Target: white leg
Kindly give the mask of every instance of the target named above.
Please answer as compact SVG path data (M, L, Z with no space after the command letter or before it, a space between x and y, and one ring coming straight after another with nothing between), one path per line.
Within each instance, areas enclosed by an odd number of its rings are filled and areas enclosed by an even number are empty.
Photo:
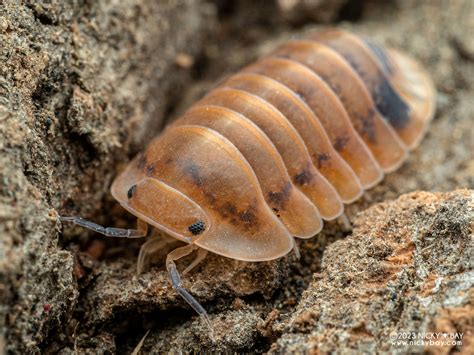
M207 250L200 248L199 248L197 252L197 256L196 257L191 264L186 267L186 268L182 273L183 276L187 274L189 272L201 262L207 256L208 252Z
M137 273L140 274L147 268L150 256L156 253L167 245L176 241L175 239L160 235L153 236L142 245L140 249L138 258L137 263Z
M295 254L297 259L299 260L301 257L300 251L295 238L293 238L293 250Z
M345 228L348 230L352 229L351 223L350 222L346 214L344 212L340 217L341 220Z
M138 229L124 229L120 228L104 227L93 222L84 219L80 217L68 217L60 216L59 220L63 222L71 222L75 224L94 231L107 236L112 237L137 238L145 237L148 229L148 225L144 222L139 219L138 218L137 223Z

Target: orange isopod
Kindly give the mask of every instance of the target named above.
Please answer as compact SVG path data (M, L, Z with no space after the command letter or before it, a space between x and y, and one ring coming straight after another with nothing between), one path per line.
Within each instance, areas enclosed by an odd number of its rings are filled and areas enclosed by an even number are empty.
M183 272L187 272L203 259L208 251L234 259L254 262L271 260L284 256L296 247L294 237L309 238L320 232L324 220L331 220L343 214L343 205L357 200L363 192L381 181L385 173L393 171L403 163L409 151L419 143L434 112L435 89L427 73L413 60L396 50L379 46L367 39L338 28L306 35L303 39L288 41L269 54L222 82L169 126L140 153L116 179L111 188L112 195L128 211L138 217L138 229L105 228L79 217L59 217L63 221L69 221L109 236L136 238L146 236L148 224L188 244L168 254L166 265L174 288L212 327L204 309L182 286L174 261L198 249L196 260ZM160 240L150 239L141 247L138 264L139 273L143 269L146 258L159 246Z

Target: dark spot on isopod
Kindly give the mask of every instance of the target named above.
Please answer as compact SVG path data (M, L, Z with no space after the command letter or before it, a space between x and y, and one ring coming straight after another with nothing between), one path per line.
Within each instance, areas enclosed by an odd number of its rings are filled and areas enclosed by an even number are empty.
M149 176L153 175L154 172L156 168L156 164L154 163L152 163L147 166L146 171L147 176Z
M368 111L367 115L361 119L362 123L362 131L366 137L367 137L370 142L374 143L376 142L376 138L374 124L374 119L375 113L374 111L371 107Z
M136 191L137 187L137 185L132 185L127 192L127 195L128 199L131 199L134 195Z
M292 189L292 185L291 182L287 182L282 188L280 191L274 192L270 192L268 193L268 197L272 204L279 206L284 206L284 205L288 200Z
M362 38L372 52L377 58L386 72L390 75L393 74L393 68L389 58L388 58L384 49L373 42L366 38Z
M318 169L321 169L324 163L324 162L329 160L329 155L325 153L322 153L317 155L317 165Z
M255 213L251 210L250 209L243 212L239 213L239 219L246 225L253 225L256 223L257 219Z
M406 103L394 89L391 84L384 75L378 75L375 89L372 93L375 104L377 108L384 118L389 122L391 126L398 129L403 128L407 125L410 118L409 115L409 108ZM367 82L371 78L357 64L355 60L348 53L344 53L345 58L357 72L364 82ZM378 48L371 48L371 44L369 43L369 47L377 58L381 65L388 69L386 61L387 59L382 50Z
M188 228L189 231L194 235L198 235L202 233L205 229L205 223L201 220L200 220L195 223L191 224Z
M226 219L231 223L235 225L243 225L248 228L252 227L257 229L257 218L255 212L255 208L251 206L251 207L246 210L242 212L239 212L236 206L230 201L226 201L223 205L218 208L218 211L222 217Z
M204 195L207 201L211 204L215 204L217 200L216 194L213 192L204 190Z
M220 209L220 214L224 217L229 217L234 216L237 214L237 210L236 206L232 203L228 201L226 201L222 206Z
M333 146L336 150L336 151L340 152L346 146L350 139L350 138L346 136L342 136L337 138Z
M275 208L272 208L272 209L276 214L277 217L280 218L279 209Z
M202 186L203 185L203 181L199 174L199 166L195 164L190 164L185 167L185 171L191 178L194 184L198 186Z
M390 124L393 127L399 129L403 128L409 123L409 108L405 102L395 91L389 82L385 78L381 76L379 84L378 84L374 93L374 100L377 108L383 116Z
M308 169L305 169L298 174L294 176L294 178L295 182L299 185L304 185L308 183L313 179L313 175L311 173Z

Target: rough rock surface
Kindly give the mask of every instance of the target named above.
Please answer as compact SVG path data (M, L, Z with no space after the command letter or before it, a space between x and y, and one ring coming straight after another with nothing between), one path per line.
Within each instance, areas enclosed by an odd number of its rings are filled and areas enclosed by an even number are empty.
M471 0L415 2L411 1L309 1L325 11L309 17L303 1L294 1L291 10L282 9L281 2L225 1L153 0L108 0L99 2L40 4L3 1L0 16L0 176L0 347L12 353L56 352L77 353L131 352L146 333L142 353L170 350L285 351L348 350L407 351L389 344L390 332L439 330L472 334L472 236L472 210L462 207L472 203L472 191L460 190L447 194L418 193L397 197L413 190L446 191L474 187L473 77L474 65L474 4ZM134 272L139 242L111 240L69 225L62 228L56 220L57 213L75 214L118 227L131 226L134 220L112 201L107 189L119 169L163 126L163 120L177 115L221 77L237 69L283 39L316 26L309 19L325 22L345 20L340 25L407 51L425 64L438 89L437 114L425 139L398 171L387 176L383 182L346 210L355 227L352 233L339 222L329 223L317 237L300 243L302 257L298 262L292 255L272 263L245 264L212 255L184 279L184 284L206 307L216 330L216 342L211 341L206 327L171 289L162 264L165 249L149 271L137 277ZM468 353L473 341L465 341L460 350ZM449 348L428 348L447 354Z
M403 334L463 333L463 346L438 346L444 354L452 350L461 350L466 354L474 352L474 273L472 264L474 259L474 190L459 190L451 193L437 194L418 192L404 195L397 200L378 204L359 214L354 221L354 230L348 238L334 242L325 250L320 272L313 275L311 283L303 295L284 334L271 348L273 353L289 353L320 350L325 353L333 351L366 353L406 351L408 347L395 341L406 339ZM410 351L424 351L424 345L411 345Z

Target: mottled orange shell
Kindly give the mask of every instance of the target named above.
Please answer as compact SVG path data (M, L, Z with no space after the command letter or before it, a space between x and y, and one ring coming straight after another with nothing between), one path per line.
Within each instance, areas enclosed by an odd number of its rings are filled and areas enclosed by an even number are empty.
M128 211L155 227L179 239L224 256L244 261L264 261L284 256L294 247L293 237L310 238L322 229L322 220L331 220L341 215L344 203L356 201L364 191L381 181L385 173L395 170L407 158L407 153L419 143L434 112L435 89L426 72L414 61L398 51L382 47L346 31L331 29L323 32L312 33L299 40L292 40L280 46L268 55L222 82L150 143L146 150L137 156L112 185L112 194ZM190 226L198 222L205 227L198 236Z

